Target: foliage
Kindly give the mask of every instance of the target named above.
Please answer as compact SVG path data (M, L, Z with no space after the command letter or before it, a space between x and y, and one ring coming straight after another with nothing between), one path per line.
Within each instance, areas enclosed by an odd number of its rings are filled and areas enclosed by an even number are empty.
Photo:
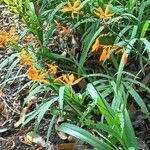
M39 46L35 47L31 44L25 46L24 48L19 42L9 41L10 37L1 32L0 37L0 42L1 46L11 46L16 45L17 53L12 55L0 64L0 70L9 63L13 62L9 68L5 79L0 85L5 85L8 80L13 80L22 76L17 74L15 78L9 78L14 67L20 59L20 65L27 70L26 75L31 81L23 86L21 90L25 88L30 84L31 89L29 94L24 100L24 105L29 102L32 96L41 93L54 93L54 95L47 97L41 101L34 110L27 114L26 119L23 124L24 125L35 119L36 121L34 131L36 132L45 114L48 113L53 118L48 131L47 138L49 138L52 129L57 117L63 116L68 123L61 124L58 130L67 133L80 139L90 144L97 149L139 149L128 111L128 100L130 95L135 102L143 111L148 119L150 119L150 114L146 105L135 88L135 84L141 86L145 91L150 92L150 89L140 82L139 73L145 74L145 69L150 63L150 44L148 34L149 30L148 9L150 2L142 0L119 1L115 0L110 1L104 0L96 0L92 1L88 0L65 1L55 0L32 1L28 0L21 1L13 0L3 0L9 6L11 11L18 14L21 21L26 24L25 32L18 35L22 39L27 38L28 42L35 43ZM139 65L135 74L125 71L132 62L133 58ZM98 62L99 66L94 69Z

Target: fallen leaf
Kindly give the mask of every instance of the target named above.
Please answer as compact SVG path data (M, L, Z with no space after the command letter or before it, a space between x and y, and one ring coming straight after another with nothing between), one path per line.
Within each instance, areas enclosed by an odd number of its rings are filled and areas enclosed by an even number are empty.
M56 150L74 150L74 145L76 144L72 143L67 143L63 144L60 144L56 145Z
M35 149L37 150L43 150L43 147L41 145L37 148Z
M14 127L18 127L22 124L24 123L25 117L26 114L31 106L32 106L33 102L31 101L30 101L27 106L23 108L21 113L20 116L19 121L17 121L14 125Z
M28 134L27 132L27 137L30 141L39 145L43 147L45 147L46 142L45 141L40 135L36 134L35 138L34 136L33 138L33 132L29 132Z
M60 138L60 139L65 140L68 138L67 134L63 133L64 132L59 132L57 131L59 127L59 126L64 120L64 118L63 117L59 117L55 125L55 128L57 133Z
M1 98L4 94L1 89L0 91L0 96Z
M64 120L64 118L62 117L58 117L58 119L56 123L58 124L63 122Z

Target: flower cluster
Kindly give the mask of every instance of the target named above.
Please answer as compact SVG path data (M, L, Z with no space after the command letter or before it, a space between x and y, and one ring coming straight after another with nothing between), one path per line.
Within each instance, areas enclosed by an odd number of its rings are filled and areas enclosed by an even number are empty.
M56 74L58 70L58 66L57 65L47 64L49 72L53 75L57 75Z
M31 66L33 62L32 61L32 55L30 53L26 53L28 52L24 49L22 49L20 55L20 63L26 65L27 66Z
M48 76L47 73L43 72L41 72L35 67L34 66L34 62L32 58L32 54L28 53L25 49L22 49L20 53L20 63L29 68L27 72L27 74L28 78L34 81L36 81L42 83L48 83L48 80L46 80L47 76Z
M6 44L11 43L16 43L17 39L17 37L15 33L15 28L11 27L10 31L8 32L4 29L3 28L0 34L0 47L2 47L2 48L6 46Z
M105 45L101 44L99 38L97 38L94 43L92 47L91 52L97 52L100 48L102 52L101 53L100 58L99 56L99 61L104 62L102 61L106 61L105 60L110 58L111 52L111 50L113 50L112 52L116 52L114 53L116 54L120 52L123 52L123 56L124 64L128 63L127 62L127 57L126 50L123 48L117 45Z
M114 13L110 13L110 8L108 4L103 12L103 9L101 7L97 8L96 11L93 12L101 19L105 22L107 20L111 20L113 15L114 15Z
M70 31L68 27L62 25L55 20L56 26L57 29L59 33L66 35L66 34L70 33Z
M72 19L74 19L74 14L75 14L79 13L82 7L80 4L81 4L81 1L80 0L76 0L72 5L69 0L68 1L67 6L65 6L59 10L63 13L70 12L71 12Z
M83 5L81 5L81 1L80 0L76 0L72 5L69 0L68 1L67 6L62 7L60 10L60 12L64 13L71 12L72 19L74 19L74 14L78 14L80 13L82 8L83 8ZM105 22L107 20L111 20L113 15L114 15L114 13L110 13L110 7L108 4L105 9L104 11L101 7L97 7L99 8L95 9L94 14L99 17L99 18Z
M63 75L55 79L55 81L60 82L64 84L66 84L71 85L71 86L76 84L80 82L82 79L83 78L75 79L75 78L74 74L68 75L70 74L63 74Z
M34 62L32 58L32 54L28 53L25 49L22 49L20 53L20 63L29 68L27 72L27 75L30 80L36 81L40 83L49 83L48 76L48 72L43 72L39 71L35 66L34 68ZM63 76L58 77L53 81L58 82L62 82L60 83L71 85L71 86L76 84L80 82L82 79L83 78L75 79L75 77L72 73L71 75L65 74L61 75ZM46 64L48 68L49 73L54 76L55 76L58 70L58 66L56 65L50 64Z
M36 81L42 83L48 83L48 79L47 81L46 79L48 75L48 74L44 72L43 73L38 70L34 67L30 67L27 73L28 78L34 81Z

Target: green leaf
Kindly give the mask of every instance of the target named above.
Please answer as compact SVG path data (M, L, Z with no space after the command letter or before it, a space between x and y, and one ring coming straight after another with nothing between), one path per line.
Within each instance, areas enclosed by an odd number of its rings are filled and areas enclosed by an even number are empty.
M63 108L64 98L65 86L61 86L63 87L60 87L59 92L59 107L62 115L63 113Z
M15 82L13 81L19 78L23 78L27 76L24 74L22 75L16 76L8 79L1 83L0 86L4 85L5 84L9 81Z
M112 136L116 138L117 140L121 142L122 138L121 140L120 134L119 136L118 133L115 132L112 126L112 129L110 126L100 122L96 122L96 124L94 121L85 119L85 120L82 121L83 124L91 128L96 130L98 132L102 134L103 132L107 132L109 136L110 135L111 135L110 138Z
M13 54L4 60L0 63L0 70L4 68L2 67L4 67L8 64L12 62L14 59L19 57L19 53L14 53L16 54Z
M140 7L139 12L138 18L140 22L142 19L142 17L145 11L144 11L146 7L149 7L150 3L150 1L148 0L147 1L143 1Z
M124 59L122 54L122 58L120 62L119 68L117 74L117 87L118 89L121 81L121 80L124 67L125 63L124 65ZM131 51L133 46L137 39L135 39L135 38L131 40L127 46L126 51L127 58L128 56L129 55Z
M148 58L149 60L150 58L150 42L145 38L140 38L140 39L145 45L145 50L147 50ZM144 51L143 52L144 54Z
M124 30L121 30L117 37L118 38L116 38L114 43L118 43L119 41L126 32L131 28L133 27L130 25L129 25L124 28L122 29Z
M126 88L127 88L128 91L134 99L139 106L140 108L141 106L142 111L146 114L147 118L149 118L150 121L150 113L144 102L140 96L133 88L128 86L128 84L124 83Z
M129 117L129 115L126 109L125 111L124 117L125 121L124 128L123 139L125 147L125 149L127 149L131 147L134 147L135 149L136 150L140 149L138 147L138 145L134 131L132 126L131 121Z
M147 30L148 30L150 23L150 21L146 21L143 26L141 33L140 38L144 38Z
M59 128L58 131L64 132L77 138L83 141L88 143L99 150L113 150L115 149L108 144L103 141L102 141L91 134L83 129L77 126L67 123L62 123Z
M124 78L124 80L128 82L133 83L141 87L147 91L148 92L150 92L150 88L146 86L142 83L136 80L135 80L128 78Z
M19 58L17 58L17 59L13 61L13 62L10 66L7 71L7 74L5 76L5 80L9 78L11 75L13 70L17 65L19 61Z
M51 99L50 98L48 102L44 103L41 107L38 112L37 117L34 128L34 132L35 134L37 130L41 121L44 117L45 113L48 111L49 107L57 101L58 101L58 97L55 97Z
M113 111L111 108L108 103L96 89L91 83L87 85L87 90L94 101L96 102L97 106L102 114L106 119L109 125L113 125L113 114L114 116Z
M44 92L51 90L51 89L47 87L48 88L44 88L42 84L36 87L32 90L30 91L28 95L24 100L24 104L22 105L24 105L28 102L30 101L31 97L35 95L36 94Z
M100 33L103 31L104 27L105 26L101 26L95 33L94 31L94 35L90 33L86 38L88 39L85 39L89 41L85 41L87 42L83 44L85 44L82 51L79 63L78 72L79 74L83 73L83 69L84 71L83 66L84 64L89 50L91 47L93 43Z
M57 101L58 101L58 97L52 97L49 99L47 99L47 101L43 103L38 106L37 110L35 110L32 112L31 112L29 116L27 114L27 118L23 124L23 126L30 122L31 120L35 119L38 114L41 113L38 118L38 124L40 122L43 116L51 105Z
M138 27L137 25L134 25L133 28L130 40L134 39L137 35Z
M66 3L61 2L58 6L56 6L54 10L52 12L48 18L49 22L50 23L51 23L57 11L58 12L59 11L61 7L65 5Z
M48 143L51 135L52 129L55 123L56 123L57 115L53 115L52 119L50 121L47 133L47 137L46 144L46 148L47 150Z

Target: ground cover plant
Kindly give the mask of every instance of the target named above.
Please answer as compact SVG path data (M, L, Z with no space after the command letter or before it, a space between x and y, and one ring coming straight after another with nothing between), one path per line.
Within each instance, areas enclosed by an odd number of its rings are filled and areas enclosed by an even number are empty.
M14 124L16 127L25 126L35 121L32 137L35 137L42 121L45 117L49 117L49 125L47 131L47 142L42 146L47 148L47 143L51 138L51 134L55 129L59 136L65 140L70 135L79 139L89 144L91 149L106 150L120 149L125 150L136 149L140 149L140 143L134 131L130 107L132 105L142 113L144 114L144 118L148 123L150 118L148 97L145 101L146 96L150 91L149 84L150 86L149 71L150 57L149 26L150 22L149 17L149 11L150 1L142 0L116 1L118 0L71 0L33 0L3 0L2 3L6 4L11 12L17 14L20 20L24 25L23 31L18 33L15 26L8 28L1 27L0 36L0 48L3 49L9 46L15 52L0 63L0 70L9 65L6 75L1 79L0 85L3 89L9 81L13 82L18 79L26 77L28 79L16 93L17 94L28 87L28 93L24 98L20 119ZM42 100L37 101L32 97L39 94L43 96ZM19 64L19 68L15 76L13 73L14 68Z

